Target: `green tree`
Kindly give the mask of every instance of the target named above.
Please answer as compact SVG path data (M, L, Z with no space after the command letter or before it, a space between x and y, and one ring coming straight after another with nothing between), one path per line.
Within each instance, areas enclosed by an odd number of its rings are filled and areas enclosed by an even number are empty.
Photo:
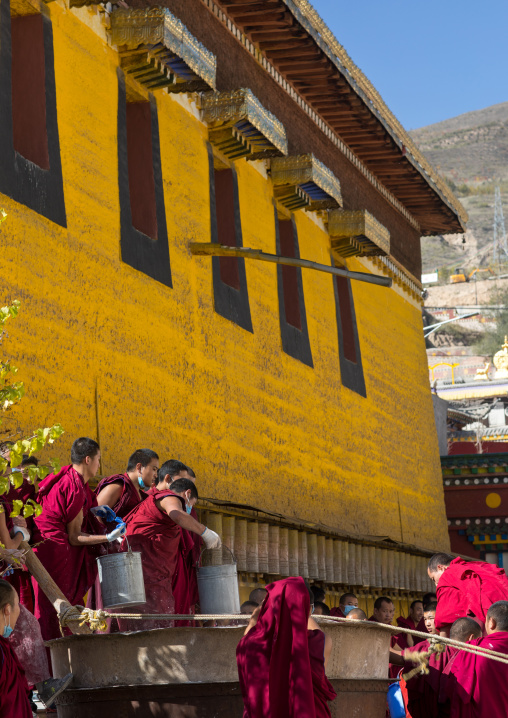
M47 445L51 445L62 435L64 430L59 423L52 426L34 430L30 436L14 441L9 447L9 460L0 454L0 495L8 492L11 483L16 489L20 487L24 479L21 472L7 473L9 466L13 469L20 465L24 455L32 456ZM0 361L0 426L3 422L2 414L8 412L21 401L25 393L25 388L23 383L14 379L19 370L8 361ZM28 480L35 485L52 471L57 471L59 467L59 461L52 459L45 464L27 467ZM15 318L19 313L20 302L16 300L9 305L0 308L0 344L2 344L6 336L5 326L7 322ZM31 499L25 505L20 501L14 500L11 516L19 516L21 512L24 517L41 514L42 507Z
M500 350L504 342L505 336L508 336L508 287L506 288L498 288L492 293L489 305L493 308L488 311L495 317L496 325L494 329L487 330L476 345L477 352L492 358L495 353Z

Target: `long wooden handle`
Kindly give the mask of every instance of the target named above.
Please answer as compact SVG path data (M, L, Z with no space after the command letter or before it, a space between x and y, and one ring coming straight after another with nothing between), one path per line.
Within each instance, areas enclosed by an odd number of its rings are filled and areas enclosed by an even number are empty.
M66 612L72 606L58 586L37 557L27 542L23 541L19 548L25 552L25 564L29 571L54 607L59 616ZM91 634L92 632L88 625L79 626L78 621L71 621L68 626L69 630L74 634Z

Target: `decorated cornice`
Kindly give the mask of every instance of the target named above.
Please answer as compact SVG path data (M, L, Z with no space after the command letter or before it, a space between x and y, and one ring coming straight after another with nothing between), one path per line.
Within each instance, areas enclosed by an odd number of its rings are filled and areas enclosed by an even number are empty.
M411 296L418 304L423 305L423 301L422 294L423 288L419 280L392 257L386 256L375 256L370 259L376 268L383 274L390 277L395 285L399 286L402 290Z
M209 141L231 160L243 157L250 159L276 156L287 153L287 142L285 130L281 122L262 105L249 89L242 89L226 92L209 92L201 94L200 105L203 121L209 126Z
M40 13L42 5L52 1L53 0L44 0L44 4L39 1L41 0L11 0L10 5L10 11L11 17L31 15Z
M335 210L328 213L328 231L332 239L331 244L333 253L340 257L388 255L390 251L390 232L366 210L350 211Z
M467 223L468 215L464 207L435 169L420 151L410 136L385 103L379 93L368 79L352 60L330 29L308 0L283 0L286 6L338 69L377 119L385 128L413 166L424 178L442 200L456 215L463 226Z
M282 158L276 158L271 161L270 170L276 199L288 209L293 210L303 207L310 210L324 210L343 206L340 183L336 176L310 153Z
M116 9L111 13L109 31L112 44L117 46L121 59L122 68L148 89L167 88L169 92L198 92L215 88L216 76L216 58L187 29L183 23L166 8L160 7L151 7L143 9Z

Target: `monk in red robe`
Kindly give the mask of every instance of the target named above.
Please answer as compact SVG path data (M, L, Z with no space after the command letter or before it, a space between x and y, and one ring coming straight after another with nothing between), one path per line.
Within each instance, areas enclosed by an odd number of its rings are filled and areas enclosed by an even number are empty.
M17 658L14 650L7 639L14 628L20 612L19 600L16 592L8 582L0 579L0 717L5 718L32 718L32 712L29 697L29 688L24 671Z
M454 558L448 554L438 553L429 560L428 575L435 582L437 589L438 610L436 616L436 625L443 635L449 635L450 625L458 618L469 615L474 617L484 624L489 607L496 601L508 599L508 578L503 569L489 563L466 561L460 558Z
M9 490L2 498L12 505L13 501L20 501L25 505L29 500L35 503L36 497L36 489L34 484L30 482L27 470L29 466L38 466L38 461L36 457L25 455L21 463L20 468L12 469L10 477L11 481ZM31 581L30 574L27 569L20 569L15 571L8 579L15 589L18 594L20 603L28 610L33 613L34 607ZM25 520L19 521L19 525L27 528L30 536L33 534L34 524L33 517L27 517ZM12 482L18 480L22 481L17 488ZM5 458L10 458L10 451Z
M35 549L38 557L71 604L82 604L86 593L94 582L97 571L95 557L88 552L89 547L107 543L123 535L125 528L119 527L107 535L85 533L89 509L96 503L87 482L98 472L100 459L100 448L94 440L83 437L74 441L71 451L72 465L63 467L58 474L50 475L40 483L37 498L43 509L42 514L34 520L43 543ZM44 640L61 637L57 613L37 583L33 581L35 596L35 614L39 621Z
M339 597L339 607L332 607L330 610L330 615L332 616L344 618L348 615L348 612L355 608L358 608L358 600L356 596L352 593L346 593Z
M94 491L98 506L106 505L110 507L118 517L123 518L129 513L143 500L148 496L148 491L157 476L159 465L159 457L155 452L149 449L138 449L129 458L125 474L116 474L101 480ZM103 609L103 603L99 577L97 576L93 585L88 593L86 606L95 609ZM106 633L117 632L117 624L116 619L108 619L106 622L108 626ZM112 545L112 552L120 550L120 546Z
M409 614L407 618L400 616L396 619L397 624L402 628L426 633L427 631L425 626L423 601L417 600L410 605ZM410 634L404 634L408 647L413 646L415 641Z
M508 714L508 666L485 657L460 651L455 658L451 667L448 690L451 695L451 718L505 718ZM487 649L508 655L508 601L496 601L488 610L485 623L487 636L470 641L471 645L477 645Z
M323 633L311 617L311 592L301 577L293 577L272 583L266 587L268 594L261 606L256 609L237 648L237 661L240 684L244 701L244 718L331 718L328 702L337 696L326 676L325 667L331 652L331 638Z
M126 472L101 479L95 491L95 495L97 499L97 505L108 505L119 517L123 518L135 508L139 502L146 498L148 490L157 476L159 468L159 457L155 452L149 449L138 449L129 458Z
M30 533L26 527L21 525L15 525L10 515L12 508L11 504L3 495L0 499L0 541L6 549L18 549L22 541L30 539ZM4 577L12 586L15 590L22 604L33 613L33 605L32 592L29 573L24 566L13 564L14 568L10 574L6 574Z
M181 461L173 459L164 462L160 468L156 477L148 493L153 493L156 491L160 490L159 485L164 484L162 487L167 489L172 481L178 478L186 478L195 481L195 475L193 471Z
M32 466L37 467L39 462L36 457L24 455L23 459L19 468L12 469L10 477L11 483L8 491L3 497L11 503L15 500L21 500L25 505L29 499L35 502L36 494L36 489L34 484L30 482L28 474L28 467ZM12 480L16 479L16 474L21 474L21 483L17 488L13 485ZM31 531L31 525L32 517L27 518L27 526Z
M447 680L446 667L458 652L458 648L447 645L443 653L434 653L430 656L428 664L429 674L418 674L407 681L408 709L412 718L442 718L449 715L450 708L449 703L446 699L446 686ZM450 631L450 637L457 641L466 642L475 638L481 636L481 628L473 619L463 618L455 622ZM425 613L425 621L431 635L440 635L434 623L437 604L428 604ZM404 650L402 655L407 660L408 653L429 651L431 641L425 640L418 643L413 647ZM407 661L404 671L409 672L415 666Z
M199 535L180 527L180 540L176 566L173 574L172 589L175 602L175 614L195 614L195 607L199 600L196 566L199 561L203 543ZM157 491L172 490L173 481L184 478L195 482L195 474L191 468L176 460L167 460L159 469ZM177 626L185 626L194 625L193 621L176 621ZM194 505L189 513L197 522L198 518Z
M395 611L395 607L391 599L385 596L382 596L377 598L374 604L374 608L373 615L367 620L393 626L393 620ZM390 650L400 651L407 646L403 638L401 640L396 634L391 634L390 643ZM396 678L399 670L399 666L390 663L389 668L389 678Z
M202 536L207 548L219 548L222 543L219 536L192 517L188 511L197 501L198 493L195 485L190 479L179 479L172 483L172 490L156 491L134 509L125 519L127 526L126 538L122 548L141 552L146 598L146 603L136 608L136 612L154 614L175 614L175 602L172 590L173 575L177 564L181 534L180 527ZM120 630L125 631L172 627L174 623L171 619L143 620L118 619Z

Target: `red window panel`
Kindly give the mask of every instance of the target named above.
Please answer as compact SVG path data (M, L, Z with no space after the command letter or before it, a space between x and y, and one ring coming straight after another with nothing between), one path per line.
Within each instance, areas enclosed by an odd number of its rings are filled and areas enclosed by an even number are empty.
M231 169L215 170L214 174L218 243L233 247L237 247L237 241L235 223L234 190L233 179L233 173ZM240 280L238 259L233 257L220 257L220 277L223 282L235 289L240 290Z
M152 145L152 129L151 110L149 102L137 102L135 103L127 103L126 114L127 140L127 151L130 201L133 228L156 240L158 236Z
M348 280L342 276L335 276L339 302L340 318L342 329L343 347L343 351L345 358L352 362L357 363L357 357L355 339L355 330L353 316L353 311Z
M282 265L282 277L284 304L285 316L287 323L302 331L302 321L300 307L300 300L298 286L298 272L297 267ZM280 250L282 256L293 258L296 256L295 247L294 227L291 220L278 220L279 226Z
M46 120L45 54L44 49L43 22L42 16L40 15L16 16L11 18L12 64L12 101L13 141L15 151L31 162L46 170L50 169Z

